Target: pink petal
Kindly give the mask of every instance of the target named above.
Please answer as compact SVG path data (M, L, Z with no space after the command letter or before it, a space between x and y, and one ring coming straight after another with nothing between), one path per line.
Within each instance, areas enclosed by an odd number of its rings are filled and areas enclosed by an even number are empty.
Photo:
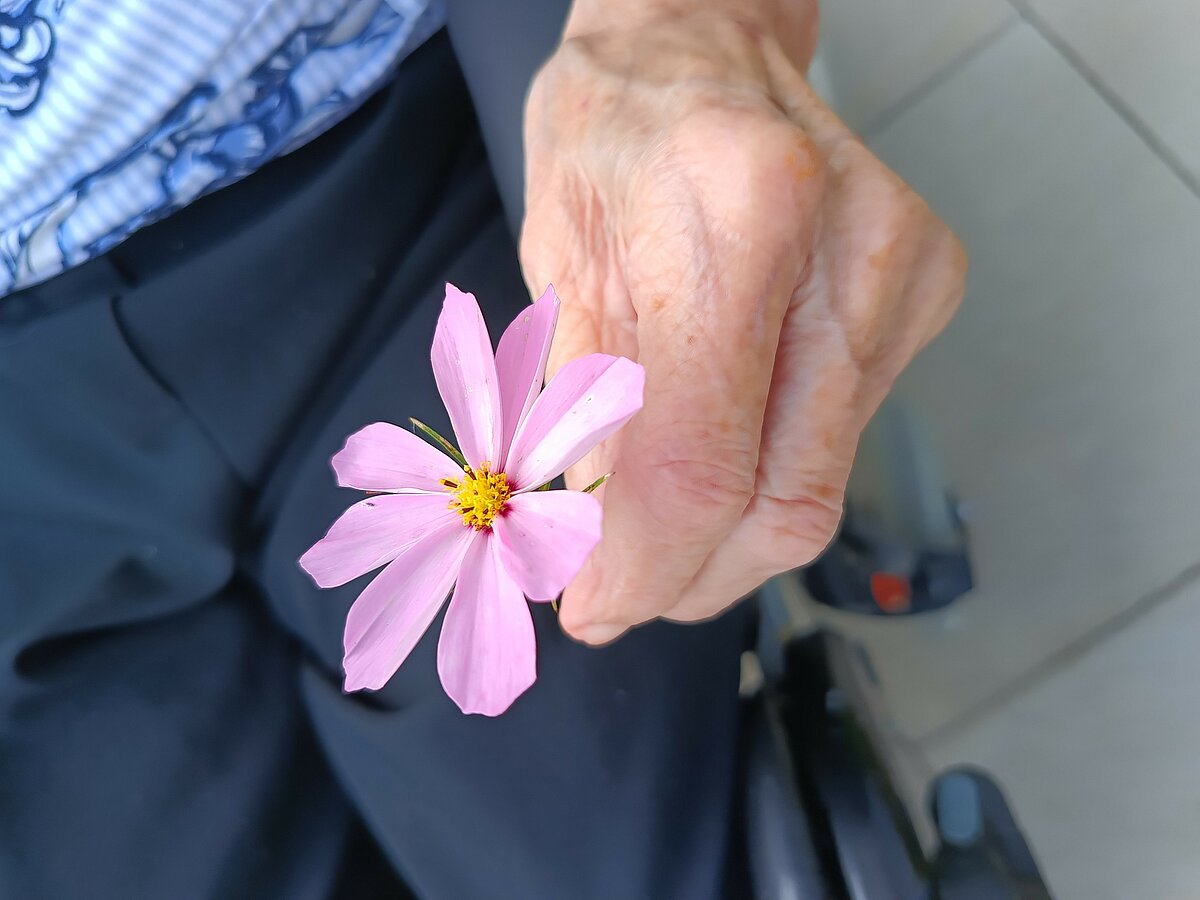
M503 431L498 467L502 469L517 428L532 405L542 387L546 365L557 319L560 302L551 284L538 300L521 312L508 327L501 338L496 353L496 364L501 402Z
M344 639L345 690L379 689L389 680L431 624L458 574L467 551L480 533L456 520L431 532L407 548L375 578L359 596L347 615Z
M592 354L566 364L540 394L515 437L506 466L509 483L523 490L534 489L551 480L583 457L599 443L614 432L641 408L644 382L644 368L628 359L602 354Z
M445 301L436 328L432 351L432 365L439 392L449 416L462 453L473 468L490 461L495 471L499 460L501 433L499 392L493 351L481 312L474 296L447 284Z
M391 423L376 422L349 436L342 450L333 456L331 463L340 485L361 490L389 492L419 490L444 493L441 478L457 478L462 474L456 463L445 454L412 432Z
M505 513L493 521L493 531L500 545L500 555L505 568L521 589L533 601L547 601L556 598L574 577L601 537L601 505L593 495L580 492L556 490L518 494L510 499Z
M301 566L321 588L338 586L390 562L409 546L438 528L459 519L449 506L449 496L440 494L384 494L363 500L350 507L331 527L325 537L316 543L299 560Z
M536 641L529 609L519 588L500 563L498 542L488 537L473 543L463 563L458 582L444 621L438 648L438 671L445 690L463 712L495 716L505 711L536 679Z

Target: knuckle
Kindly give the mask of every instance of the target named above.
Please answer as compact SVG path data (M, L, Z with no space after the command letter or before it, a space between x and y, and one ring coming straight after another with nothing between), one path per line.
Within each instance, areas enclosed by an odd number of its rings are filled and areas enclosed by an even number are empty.
M920 299L938 310L939 329L960 306L965 292L968 258L964 246L950 228L939 220L934 223L925 264L931 273L932 280L928 294Z
M652 477L660 489L666 511L673 514L685 511L692 516L705 509L726 511L735 510L740 513L748 503L754 491L756 454L741 448L715 448L710 445L702 452L670 455L651 464Z
M889 168L866 148L853 140L837 146L831 158L831 166L837 173L840 187L857 197L857 207L870 211L871 218L881 227L894 232L912 230L913 226L925 227L936 219L920 195L897 174Z
M960 287L965 284L967 274L969 266L969 258L965 247L962 242L947 226L942 224L943 234L941 244L945 268Z
M889 236L894 238L913 233L929 227L933 220L933 216L926 204L918 194L898 179L888 179L892 181L883 190L877 213L885 231Z
M723 107L700 110L678 121L665 148L673 165L682 167L688 179L719 207L729 225L761 232L765 221L789 219L787 205L805 208L812 205L812 198L820 194L824 178L824 164L818 149L808 136L786 120L773 118L762 111ZM764 220L764 212L771 211L771 218Z
M825 155L831 176L839 187L845 189L852 186L855 191L867 191L873 194L881 195L905 186L903 180L877 157L857 135L848 132L826 143Z
M960 306L964 296L969 262L966 250L961 241L947 228L945 237L943 255L944 259L943 266L946 273L947 286L946 293L946 302L951 314Z
M827 548L836 533L843 514L843 496L840 491L821 496L800 496L793 498L780 498L760 495L756 500L759 506L760 521L766 536L764 553L780 571L810 564Z

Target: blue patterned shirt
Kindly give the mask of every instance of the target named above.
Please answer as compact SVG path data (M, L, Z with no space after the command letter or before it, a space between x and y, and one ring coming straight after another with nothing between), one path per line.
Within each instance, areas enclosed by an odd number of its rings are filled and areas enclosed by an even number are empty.
M0 0L0 296L43 280L106 251L137 230L308 141L348 114L389 75L397 63L443 24L443 12L436 0Z

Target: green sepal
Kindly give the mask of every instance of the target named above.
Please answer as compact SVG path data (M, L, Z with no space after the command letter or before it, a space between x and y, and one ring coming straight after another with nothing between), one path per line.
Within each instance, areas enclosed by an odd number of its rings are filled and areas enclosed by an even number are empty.
M469 468L464 456L455 446L429 426L414 418L410 417L410 421L414 427L421 431L443 449L464 469Z
M601 476L583 489L583 493L592 493L608 480L614 473L610 472Z

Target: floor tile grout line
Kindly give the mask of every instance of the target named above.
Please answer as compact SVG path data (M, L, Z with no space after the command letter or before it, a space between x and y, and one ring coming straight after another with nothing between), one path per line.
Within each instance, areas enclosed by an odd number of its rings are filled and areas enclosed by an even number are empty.
M1123 610L1115 614L1068 643L1039 663L984 697L971 708L954 716L917 738L917 742L924 748L939 743L977 723L1044 681L1058 674L1144 616L1177 597L1189 586L1200 581L1200 561L1182 571L1169 581L1152 590Z
M866 144L901 116L909 109L957 73L981 52L1021 22L1021 16L1015 15L1007 18L1000 24L972 43L952 59L871 119L861 130L860 136Z
M1114 92L1071 45L1067 39L1056 31L1026 0L1009 0L1010 5L1016 10L1020 19L1024 21L1066 61L1161 161L1187 188L1195 196L1200 199L1200 175L1190 171L1188 167L1166 144L1162 142L1154 131L1137 113L1132 106Z

